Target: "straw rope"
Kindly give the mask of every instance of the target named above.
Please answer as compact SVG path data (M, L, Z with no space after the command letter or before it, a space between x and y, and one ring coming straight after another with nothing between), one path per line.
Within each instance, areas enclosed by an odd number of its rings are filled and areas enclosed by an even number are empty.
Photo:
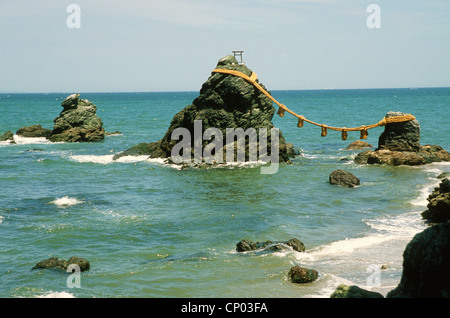
M367 139L368 134L367 130L393 123L407 122L408 121L415 120L414 116L410 114L392 117L385 117L377 123L369 125L364 125L357 127L347 128L349 127L335 127L317 123L306 118L302 115L297 114L271 96L257 81L257 75L253 72L251 76L249 76L241 72L235 70L223 69L218 68L212 71L212 73L217 73L228 74L240 77L252 84L271 100L279 106L277 113L280 117L284 117L284 113L287 112L298 118L297 127L301 128L305 122L321 127L321 136L326 137L328 129L342 132L342 139L347 141L348 131L360 131L360 139Z

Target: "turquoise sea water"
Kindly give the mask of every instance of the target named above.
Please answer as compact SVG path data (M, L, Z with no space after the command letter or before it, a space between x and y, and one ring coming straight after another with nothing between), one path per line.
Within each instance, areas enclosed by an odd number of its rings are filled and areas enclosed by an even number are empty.
M85 93L80 95L96 104L106 130L122 132L97 143L49 143L44 140L16 137L16 145L0 141L0 297L303 297L328 297L340 283L352 284L385 294L398 285L401 276L403 250L414 235L427 227L419 214L425 210L427 196L439 182L438 174L450 170L449 163L437 163L419 167L399 167L356 165L350 160L359 152L344 150L346 146L359 138L359 133L349 133L348 141L342 141L338 132L329 131L327 137L320 137L320 128L306 123L303 128L296 128L297 120L288 114L281 118L275 115L273 121L288 141L294 144L303 154L290 165L282 165L275 175L262 175L258 166L179 170L160 161L129 157L113 163L112 156L138 143L157 141L163 136L173 116L198 96L198 92L175 92L171 93ZM330 125L351 127L379 122L389 110L412 113L421 124L421 144L438 144L450 151L448 120L450 116L450 88L411 89L272 91L273 96L292 110L312 120ZM61 110L60 101L73 92L48 94L0 94L0 133L36 123L51 129L55 118ZM91 270L80 275L81 288L69 288L67 284L68 273L52 270L30 270L39 261L53 256L68 260L73 255L90 260ZM241 239L283 241L296 237L306 245L306 252L283 251L272 253L259 252L235 253L235 246ZM328 176L336 168L352 172L361 179L361 185L350 190L328 184ZM317 270L321 277L315 282L303 285L292 284L286 277L293 264ZM369 130L368 142L375 146L383 127ZM385 264L388 269L376 270Z

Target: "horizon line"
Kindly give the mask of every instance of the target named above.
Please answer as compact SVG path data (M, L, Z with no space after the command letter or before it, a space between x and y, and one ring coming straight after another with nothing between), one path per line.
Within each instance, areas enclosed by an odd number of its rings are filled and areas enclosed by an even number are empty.
M367 88L333 88L333 87L302 89L275 89L269 91L329 91L336 90L334 91L343 90L378 90L401 89L418 89L441 88L450 88L450 86L413 86L409 87L389 87ZM186 90L162 90L160 91L79 91L75 93L83 94L104 94L127 93L197 93L200 91ZM74 94L74 91L71 92L67 91L30 92L20 91L0 91L0 94Z

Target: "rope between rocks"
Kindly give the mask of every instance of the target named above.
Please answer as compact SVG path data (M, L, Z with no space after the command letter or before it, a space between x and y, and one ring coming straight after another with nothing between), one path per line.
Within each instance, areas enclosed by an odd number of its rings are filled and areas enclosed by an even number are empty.
M241 72L234 70L216 68L212 73L219 73L233 75L242 78L252 84L271 100L279 106L277 113L280 117L284 117L285 111L298 118L298 122L297 127L303 127L303 123L306 122L321 127L322 131L320 136L326 137L328 129L342 132L342 139L347 141L347 132L352 131L361 131L360 139L367 139L368 134L367 130L393 123L407 122L416 119L413 115L409 114L391 117L385 117L377 123L369 125L364 125L357 127L350 128L346 127L335 127L317 123L304 117L303 115L299 115L291 110L271 96L257 81L257 75L253 71L251 77Z

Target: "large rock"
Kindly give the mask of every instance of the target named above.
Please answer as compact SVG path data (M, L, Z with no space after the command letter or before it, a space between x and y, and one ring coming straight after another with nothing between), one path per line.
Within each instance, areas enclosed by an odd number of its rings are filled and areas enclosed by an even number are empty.
M341 283L331 295L330 298L384 298L383 295L377 292L374 292L363 289L355 285L349 286Z
M17 130L16 134L23 137L42 137L49 138L50 135L52 131L48 129L43 128L40 124L36 125L32 125L27 127L23 127L18 130Z
M446 222L441 224L431 226L422 232L416 235L407 245L403 255L403 270L401 280L398 286L393 290L387 294L387 298L450 298L450 222Z
M173 118L170 126L161 140L151 143L141 143L115 156L115 159L128 155L147 155L151 157L170 158L172 154L172 149L180 140L172 140L172 132L178 128L187 128L192 138L189 158L193 158L195 140L194 121L201 121L201 130L202 134L209 128L216 128L220 130L223 138L220 140L224 151L226 143L226 128L235 129L241 128L245 131L250 128L258 129L263 128L267 129L268 134L267 153L271 155L271 130L274 126L271 120L275 112L272 101L253 85L242 78L229 74L213 73L202 86L199 96L189 105L176 114ZM250 76L253 72L245 66L239 64L233 56L229 55L218 61L217 68L236 70ZM293 146L287 143L280 131L279 142L279 162L287 162L298 153ZM245 162L249 157L248 141L245 147ZM212 141L204 140L201 145L203 150ZM225 154L223 154L223 162L227 162ZM259 150L259 140L257 146Z
M70 265L74 264L79 266L81 272L82 271L86 271L90 269L90 262L85 259L76 256L72 256L68 261L59 259L57 257L53 257L39 262L31 269L48 269L55 268L60 269L66 271L69 266Z
M386 124L384 132L380 135L379 140L378 147L375 151L369 150L365 151L359 154L355 157L354 162L358 164L384 164L396 166L401 165L421 165L435 162L450 161L450 154L440 146L436 145L430 145L420 146L420 126L418 120L411 120L413 121ZM404 115L404 113L398 112L390 112L386 114L386 118Z
M330 184L334 185L338 185L342 187L351 188L355 187L359 185L360 185L360 180L356 176L349 172L339 169L334 171L330 174L329 179Z
M447 177L442 180L438 187L434 189L427 199L429 202L427 206L427 210L422 213L422 217L427 220L431 222L436 223L450 221L450 179Z
M274 242L270 241L260 242L255 242L248 240L242 240L236 244L236 252L245 252L257 250L261 249L267 251L272 251L285 249L290 248L295 251L301 252L305 252L305 247L303 243L299 240L294 238L287 241L281 242Z
M54 118L54 126L49 138L52 142L84 142L99 141L103 140L105 136L105 132L101 118L97 117L96 111L98 107L86 99L79 99L80 94L72 94L65 99L61 104L63 110L58 117Z
M387 124L383 133L379 136L378 149L387 149L393 151L412 151L414 152L420 150L420 123L416 120L412 120L410 121L397 123ZM387 113L385 117L388 118L399 116L406 115L405 113L391 111Z

